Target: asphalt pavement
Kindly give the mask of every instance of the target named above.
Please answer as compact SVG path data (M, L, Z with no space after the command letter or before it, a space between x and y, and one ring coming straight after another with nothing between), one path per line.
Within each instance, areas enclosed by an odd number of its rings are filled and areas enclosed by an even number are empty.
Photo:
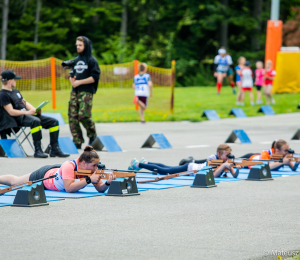
M7 259L228 259L275 259L282 253L300 249L300 225L299 221L300 175L276 178L272 181L258 182L242 181L219 183L216 188L207 189L184 187L161 190L142 191L140 196L122 197L110 197L106 196L50 202L49 206L29 208L7 207L0 208L0 259ZM203 159L216 152L217 146L225 141L233 129L244 129L251 140L252 144L240 144L238 141L232 145L232 153L237 157L250 152L259 152L270 147L274 139L285 139L296 152L300 152L300 141L290 139L298 129L300 113L269 116L224 119L217 121L185 122L112 123L97 124L97 135L113 135L123 151L112 153L103 151L99 152L101 161L108 168L126 169L131 159L144 157L149 161L176 166L182 158L192 156L196 159ZM33 171L46 164L64 163L65 159L59 158L36 159L32 157L26 158L0 158L1 174L14 174L20 176ZM141 149L142 145L151 133L163 133L172 145L172 149L147 148ZM69 125L60 127L60 136L70 136ZM43 129L43 147L49 143L49 133ZM32 154L30 147L26 143L25 150ZM79 155L71 155L69 159L75 159Z

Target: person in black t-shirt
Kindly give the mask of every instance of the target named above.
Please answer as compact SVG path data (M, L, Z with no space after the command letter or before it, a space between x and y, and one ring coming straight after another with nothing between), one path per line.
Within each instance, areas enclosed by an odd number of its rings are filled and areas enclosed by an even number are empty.
M76 45L78 56L73 60L61 62L64 68L71 67L72 69L70 73L70 81L72 85L72 89L69 104L69 109L68 113L70 130L73 137L73 141L78 149L80 149L81 145L84 141L80 125L80 123L86 128L89 139L89 145L91 145L97 136L96 134L95 123L93 122L91 113L92 109L93 94L96 93L100 76L100 69L97 60L92 55L92 43L86 36L79 36L76 40Z
M5 132L6 128L9 127L22 126L31 127L31 132L35 148L34 157L39 158L46 158L49 156L45 153L43 153L41 146L42 133L41 128L49 129L50 133L50 157L68 157L70 154L63 153L60 149L58 142L59 128L58 121L55 119L41 115L41 109L37 113L35 108L30 103L25 101L20 92L16 88L16 79L20 79L20 76L16 76L14 72L10 70L6 70L1 73L2 90L0 92L0 111L1 109L0 118L1 123L0 128L0 132ZM15 124L11 124L11 120L15 120ZM1 134L1 138L3 138L3 134ZM6 139L6 133L5 136Z

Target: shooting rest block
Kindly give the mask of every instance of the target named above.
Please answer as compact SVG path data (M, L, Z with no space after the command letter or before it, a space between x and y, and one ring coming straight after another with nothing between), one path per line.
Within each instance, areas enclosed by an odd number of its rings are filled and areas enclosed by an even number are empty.
M29 207L40 206L49 205L49 204L46 199L43 183L39 182L33 186L27 186L20 190L18 190L16 195L12 206L25 207Z
M140 195L140 193L138 193L137 183L136 182L135 177L128 177L124 178L120 178L112 181L110 185L109 189L106 195L107 196L127 196Z
M212 167L204 167L200 172L199 170L195 176L193 184L191 187L194 188L209 188L218 186L215 183Z

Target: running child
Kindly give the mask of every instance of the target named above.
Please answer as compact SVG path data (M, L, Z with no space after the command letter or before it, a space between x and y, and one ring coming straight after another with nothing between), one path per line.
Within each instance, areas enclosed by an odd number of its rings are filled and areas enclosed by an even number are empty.
M141 63L140 65L139 63L139 74L134 77L134 82L132 87L135 89L135 94L138 98L138 103L140 110L140 118L142 123L145 123L144 112L145 111L147 107L147 103L149 95L152 97L152 94L153 84L151 80L151 76L145 72L147 72L147 66L145 63Z
M257 99L256 104L261 104L263 103L262 98L261 92L261 88L263 85L264 80L263 79L265 72L265 70L263 68L263 63L262 61L258 61L256 62L255 79L255 84L257 91Z
M240 105L242 88L241 83L241 79L240 75L241 71L244 67L246 60L243 56L239 57L238 61L238 65L234 68L236 73L236 83L238 90L236 105Z
M86 146L83 153L77 159L64 162L62 165L48 165L44 166L37 170L31 173L24 175L20 177L12 175L6 175L0 176L0 184L12 186L31 181L33 181L48 177L52 175L58 176L55 178L44 180L43 183L45 190L61 191L65 191L69 193L77 192L79 190L83 188L90 183L92 183L98 192L104 193L108 188L112 180L116 179L116 176L111 174L108 180L104 184L102 181L99 174L96 174L97 166L100 161L99 156L92 146ZM74 174L79 169L86 170L90 170L94 173L90 177L86 177L82 179L75 179Z
M207 162L201 164L193 163L193 162L178 166L167 166L163 164L159 163L147 162L144 158L139 162L135 157L131 162L128 168L130 170L134 170L138 171L143 168L152 171L156 169L158 173L163 175L179 173L187 171L200 170L204 167L207 166ZM225 169L229 169L229 170L234 178L238 178L237 177L239 173L239 168L235 171L231 163L228 163L228 155L232 151L230 147L226 144L222 144L218 146L216 154L213 154L208 157L207 161L214 160L223 160L224 163L218 168L214 172L214 177L221 177Z
M223 80L227 75L229 69L232 64L232 60L231 56L227 54L226 50L224 48L220 48L218 51L218 55L215 57L214 62L216 72L214 73L214 77L218 78L217 79L217 92L218 96L220 94L223 81ZM234 88L234 83L233 81L230 83L232 88Z
M267 60L265 65L266 65L265 73L263 78L264 80L264 93L266 97L266 103L270 105L270 101L273 104L275 104L275 100L272 97L272 92L273 82L275 78L276 74L276 71L272 69L272 62L271 60Z
M253 107L254 103L254 98L252 90L253 88L253 74L251 69L251 65L249 61L247 61L245 62L245 66L241 71L241 84L242 88L241 97L241 101L240 105L244 106L244 102L245 92L248 91L249 91L250 99L251 102L250 103Z

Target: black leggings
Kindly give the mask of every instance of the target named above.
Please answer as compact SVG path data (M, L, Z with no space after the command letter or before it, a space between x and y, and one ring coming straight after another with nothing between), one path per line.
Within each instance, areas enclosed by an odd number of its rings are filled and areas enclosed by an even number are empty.
M244 158L248 159L252 156L256 154L258 155L261 153L249 153L247 154L246 154L242 156L238 157L239 158Z
M149 170L154 171L156 168L158 173L163 175L172 174L183 172L187 171L188 167L188 163L180 166L167 166L163 164L159 163L155 163L149 162L147 164L141 163L139 163L139 167L142 168Z

